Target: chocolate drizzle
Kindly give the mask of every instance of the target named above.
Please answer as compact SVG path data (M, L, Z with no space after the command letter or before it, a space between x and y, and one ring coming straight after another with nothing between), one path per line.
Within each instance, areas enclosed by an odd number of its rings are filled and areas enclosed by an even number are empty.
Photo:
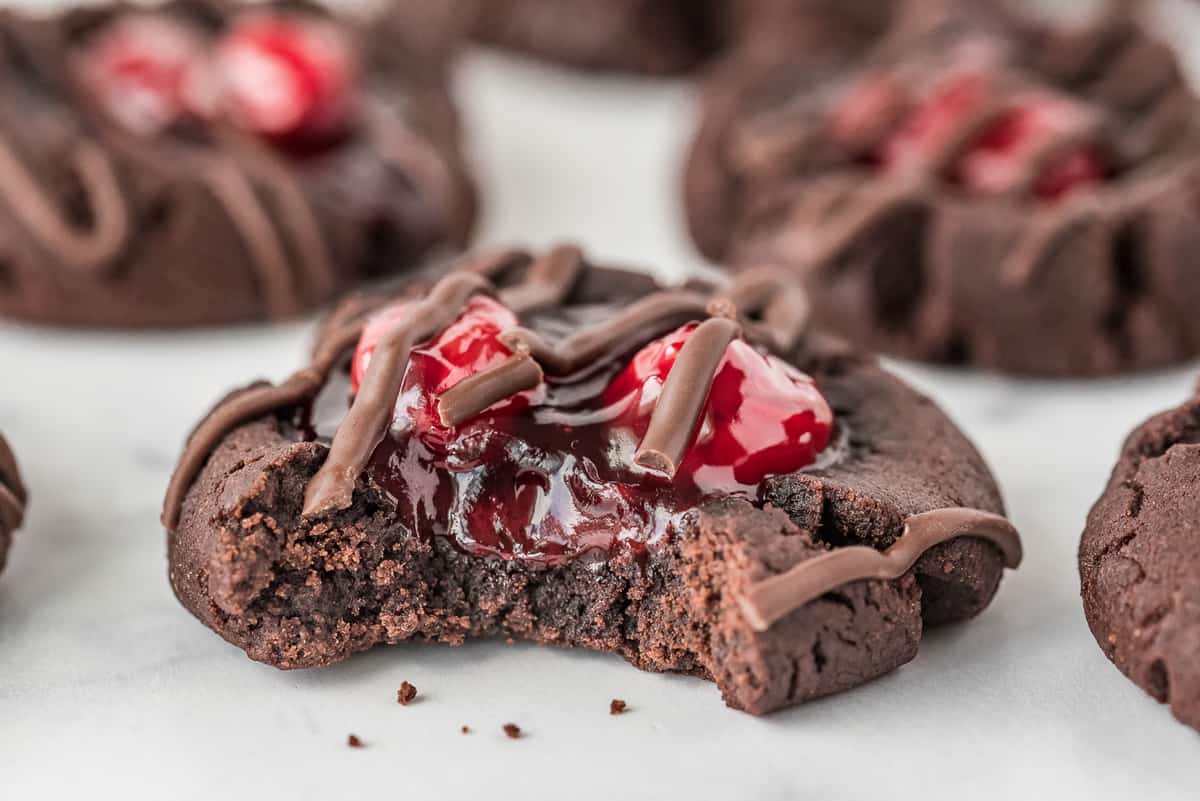
M894 580L908 572L924 554L937 545L961 537L977 537L993 544L1000 550L1006 567L1017 568L1022 560L1022 545L1017 531L1004 517L975 509L954 507L935 510L911 516L906 520L903 532L893 545L883 552L864 546L841 547L800 563L785 573L755 583L735 599L747 621L757 631L765 631L785 616L845 584L866 579Z
M84 141L79 142L72 156L72 165L83 186L94 221L83 229L68 220L10 144L0 137L0 196L9 210L25 227L38 244L65 266L77 271L99 273L112 269L131 232L129 212L111 160L98 145Z
M412 349L435 335L456 320L467 300L475 295L492 291L489 281L473 273L457 272L439 281L425 299L414 306L410 315L382 338L373 355L368 369L348 414L335 435L326 461L307 487L303 513L310 516L343 509L350 505L355 485L371 454L385 435L393 417Z
M644 468L673 477L695 434L695 429L701 419L711 386L729 344L742 335L741 326L725 312L737 312L731 307L727 309L715 303L715 310L723 313L701 323L683 345L664 383L661 394L654 408L646 433L634 456L635 463Z
M4 561L4 547L10 534L20 526L24 518L27 495L21 480L14 455L4 438L0 435L0 566Z

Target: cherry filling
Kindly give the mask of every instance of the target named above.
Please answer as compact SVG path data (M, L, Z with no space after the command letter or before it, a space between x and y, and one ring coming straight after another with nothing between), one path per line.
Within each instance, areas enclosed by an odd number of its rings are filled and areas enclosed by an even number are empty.
M215 66L223 108L242 128L293 147L324 146L346 135L352 115L356 81L354 59L345 38L331 25L278 14L255 14L236 23L216 47Z
M638 554L663 541L682 515L700 498L714 494L736 494L755 498L765 478L809 467L829 445L833 413L810 378L741 340L731 343L719 367L691 445L673 479L635 466L633 458L675 357L696 327L691 324L645 346L632 357L605 360L566 378L549 377L537 388L500 402L460 427L447 427L438 415L437 396L466 378L511 356L498 334L517 325L513 314L494 300L476 296L452 326L412 352L391 431L372 456L368 474L394 499L400 517L419 535L446 536L467 553L556 563L590 552L608 554L625 547ZM383 311L367 326L351 365L351 389L356 391L383 336L410 310L406 303Z
M263 12L244 15L217 37L165 15L131 14L118 19L88 40L75 64L78 75L105 111L126 128L139 135L152 135L188 120L226 120L287 150L309 150L328 146L346 135L353 117L356 79L355 59L346 38L333 25L296 15Z
M890 114L900 121L864 155L864 160L886 174L920 172L940 161L944 152L953 156L940 177L975 194L1005 194L1027 183L1032 194L1043 201L1054 201L1105 180L1105 161L1100 144L1078 135L1085 117L1079 105L1064 97L1048 91L1031 92L1005 99L1005 108L972 136L967 135L978 116L992 113L999 89L991 75L975 70L961 70L944 79L922 97L912 97L889 75L869 76L851 87L829 117L833 137L849 146L857 145L861 133L877 127L877 115ZM1030 170L1037 173L1027 180Z
M197 88L196 68L202 61L206 45L201 36L190 28L154 15L134 14L122 18L108 26L92 40L74 66L100 106L121 125L138 135L152 135L196 113L193 90Z

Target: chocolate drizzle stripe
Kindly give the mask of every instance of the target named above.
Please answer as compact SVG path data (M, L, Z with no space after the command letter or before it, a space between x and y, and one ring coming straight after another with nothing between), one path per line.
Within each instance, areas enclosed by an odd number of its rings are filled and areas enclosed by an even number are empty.
M807 293L797 282L785 278L776 267L758 267L743 271L736 283L719 296L730 301L740 311L747 314L761 313L766 330L756 335L756 327L752 321L746 321L752 337L773 340L772 345L777 352L787 352L796 346L807 330L811 316L811 308Z
M453 428L472 419L496 403L511 397L521 392L535 388L543 382L544 376L542 369L526 350L519 350L498 365L462 380L438 397L437 407L442 423Z
M530 258L528 253L517 248L504 247L485 251L465 258L451 268L456 271L471 272L483 276L494 282L499 283L508 271L518 265L528 263Z
M583 256L579 248L573 245L561 245L540 256L530 264L526 278L520 284L500 291L500 300L518 315L561 304L574 285L583 267Z
M1051 261L1056 250L1066 239L1091 225L1098 223L1104 216L1103 204L1098 199L1081 197L1068 200L1064 206L1049 212L1048 216L1037 219L1018 241L1005 259L1000 276L1003 283L1012 287L1024 287L1030 285L1038 276L1041 269Z
M644 436L635 454L635 464L673 478L695 435L705 408L712 383L729 345L741 335L741 327L736 321L723 317L713 317L700 324L684 344L668 374Z
M64 266L78 270L99 272L114 265L116 256L123 248L130 234L129 214L112 163L101 148L88 142L79 142L71 156L73 169L83 185L94 220L85 231L67 220L63 212L55 206L35 177L31 175L10 144L0 138L0 193L14 215L21 221L42 247L58 259Z
M493 288L487 280L473 273L456 272L441 280L431 291L426 299L415 305L410 316L388 333L376 348L365 376L347 416L336 432L327 459L306 488L304 514L310 516L343 509L350 505L357 480L375 448L385 435L390 425L412 348L441 331L456 319L466 301L473 295L490 292Z
M650 339L688 321L706 316L710 297L696 292L677 290L652 294L638 300L607 320L571 335L554 345L549 344L540 335L521 327L502 334L501 339L513 349L525 348L540 362L549 374L559 376L568 375L585 365L612 353L618 347L629 342L632 332Z
M914 205L931 206L929 183L916 176L886 179L875 184L869 176L855 174L851 176L834 176L814 182L802 192L804 206L796 207L793 216L802 220L785 233L782 248L797 258L804 267L818 271L833 270L838 264L838 260L874 226L883 222L899 208ZM833 214L806 214L820 201Z
M169 483L164 503L162 523L169 530L174 530L178 524L183 500L208 458L227 434L239 426L278 409L303 402L314 397L328 376L312 366L296 372L283 384L254 387L230 399L216 409L201 424L192 435Z
M215 160L211 168L206 173L204 181L227 211L230 220L240 232L251 256L251 261L257 268L267 314L272 317L286 317L295 314L299 307L298 293L290 270L285 246L269 214L263 206L248 178L230 161Z
M276 155L265 152L266 148L259 144L258 148L264 152L261 164L268 165L259 168L260 178L273 194L279 205L282 216L282 226L290 232L295 244L295 255L305 274L305 284L313 300L322 300L330 297L336 292L338 279L328 247L313 209L289 167L280 163Z
M802 562L785 573L757 582L736 598L743 615L754 631L765 631L785 616L843 585L867 579L895 580L907 573L926 552L939 544L961 537L976 537L990 542L1000 550L1006 567L1016 568L1022 560L1022 548L1019 536L1012 524L1001 516L974 509L953 506L908 517L903 532L893 545L883 552L864 546L854 546L838 548Z
M1087 115L1084 119L1072 126L1070 130L1064 130L1059 135L1048 137L1033 148L1019 172L1019 176L1014 183L1012 194L1027 194L1033 191L1039 177L1054 164L1055 160L1067 154L1074 148L1088 145L1097 140L1099 134L1104 128L1104 122L1096 115Z

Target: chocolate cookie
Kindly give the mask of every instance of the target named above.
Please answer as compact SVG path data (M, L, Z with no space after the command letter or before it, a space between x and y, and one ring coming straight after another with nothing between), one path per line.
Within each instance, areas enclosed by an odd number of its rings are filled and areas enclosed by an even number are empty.
M0 571L4 567L13 534L23 521L27 499L27 494L22 482L13 453L5 439L0 435Z
M178 326L293 316L313 308L361 280L411 269L438 247L463 245L473 224L474 194L459 155L457 121L445 88L444 52L435 44L413 45L386 26L336 21L318 7L295 2L242 6L217 0L177 0L155 10L121 4L74 10L44 19L7 11L0 16L0 108L8 109L0 126L0 315L54 323L108 326Z
M169 486L165 507L171 582L180 601L210 628L254 658L284 669L327 665L378 644L417 638L458 644L468 637L497 636L614 652L645 670L682 672L715 681L730 706L759 714L855 686L913 659L924 627L969 618L990 603L1004 569L1020 562L1020 540L1005 518L996 485L975 449L936 407L866 358L807 330L804 295L792 278L770 270L745 273L731 285L662 289L646 275L590 265L570 246L534 258L515 250L472 257L436 283L424 280L398 297L368 296L346 301L322 327L311 363L280 385L257 383L228 395L194 431Z
M1200 730L1200 465L1200 393L1180 407L1149 420L1128 438L1104 494L1092 509L1080 544L1079 561L1084 608L1089 625L1103 651L1123 673L1161 703L1167 703L1178 720Z
M816 69L810 64L749 64L726 68L708 87L703 122L692 150L685 181L691 233L704 253L745 268L765 263L783 264L803 278L813 298L817 321L874 348L918 359L1045 374L1099 374L1171 364L1200 353L1200 319L1192 311L1200 296L1190 254L1200 247L1200 142L1197 104L1170 49L1145 30L1127 3L1081 28L1063 29L1006 12L994 2L975 9L908 14L868 57Z
M737 49L751 59L779 52L815 58L856 52L879 35L891 15L892 0L856 0L850 3L827 0L517 0L508 3L491 0L456 0L476 39L585 69L622 70L651 74L679 73L692 69L726 49ZM420 7L412 0L399 0L401 7Z

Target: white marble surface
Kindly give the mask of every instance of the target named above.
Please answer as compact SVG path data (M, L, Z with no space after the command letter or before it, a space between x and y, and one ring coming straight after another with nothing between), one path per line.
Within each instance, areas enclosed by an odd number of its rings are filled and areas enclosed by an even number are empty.
M993 606L977 622L930 634L915 662L867 687L762 720L726 710L713 686L697 680L639 673L612 657L499 644L473 644L460 649L415 645L380 649L328 670L285 673L251 662L194 621L170 595L158 510L165 481L186 430L224 389L258 375L281 378L302 358L307 325L197 333L126 336L0 326L0 425L18 450L34 494L33 509L0 582L0 797L13 800L69 797L175 799L527 798L918 799L1193 799L1200 782L1199 738L1120 676L1094 646L1080 610L1074 553L1084 517L1105 481L1123 435L1143 418L1184 398L1197 369L1095 383L1032 382L906 366L897 369L940 402L980 445L998 476L1029 551L1024 568L1006 579ZM488 198L485 238L544 243L575 236L600 256L642 261L676 277L699 266L683 235L676 199L678 158L690 125L690 90L683 86L580 78L488 56L473 56L460 81ZM403 709L393 699L401 679L420 687L421 702ZM525 728L528 738L510 742L499 730L510 719ZM630 714L610 718L606 705L615 696L630 702ZM367 741L365 751L344 746L351 731Z

